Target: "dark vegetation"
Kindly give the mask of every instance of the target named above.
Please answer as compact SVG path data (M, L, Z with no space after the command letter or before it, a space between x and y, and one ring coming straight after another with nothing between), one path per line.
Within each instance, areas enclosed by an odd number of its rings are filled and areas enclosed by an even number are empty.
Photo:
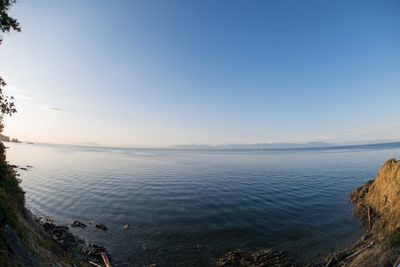
M24 204L25 204L24 193L19 185L19 180L15 171L12 167L7 164L4 145L0 142L0 229L4 228L6 224L10 225L14 229L21 240L26 239L26 231L19 222L18 216L27 216L23 212L25 211ZM0 266L7 266L7 263L13 260L9 258L9 254L4 251L7 251L7 246L2 233L0 236ZM18 215L17 211L21 211L22 213Z
M7 164L4 144L0 143L0 228L2 229L7 224L14 228L21 239L24 239L25 230L19 225L16 211L19 210L23 211L25 202L24 198L24 194L19 184L19 180L14 169ZM0 0L0 45L2 44L3 38L3 34L8 32L11 30L20 31L21 29L17 20L8 15L8 11L15 2L15 0ZM16 112L15 106L12 101L13 97L5 96L3 92L6 83L0 76L0 134L4 128L3 119L5 115L11 115ZM10 260L5 252L7 248L3 235L0 235L0 265L5 267Z

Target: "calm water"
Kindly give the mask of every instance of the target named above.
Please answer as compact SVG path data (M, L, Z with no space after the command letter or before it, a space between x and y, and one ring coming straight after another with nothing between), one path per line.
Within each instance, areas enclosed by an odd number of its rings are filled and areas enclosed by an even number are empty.
M15 144L8 143L8 159L12 164L34 166L30 171L21 171L22 185L27 194L27 204L36 214L51 217L59 223L67 223L74 219L98 222L107 225L110 230L103 232L89 227L85 229L73 229L75 233L108 248L116 266L141 266L156 263L162 266L207 266L217 257L232 249L276 248L285 250L301 260L310 260L348 244L356 239L361 231L359 223L351 217L352 207L347 198L349 192L375 176L380 166L388 159L394 157L400 158L400 145L395 145L330 149L254 151L189 151L114 149L62 146ZM132 226L129 230L122 229L126 222Z

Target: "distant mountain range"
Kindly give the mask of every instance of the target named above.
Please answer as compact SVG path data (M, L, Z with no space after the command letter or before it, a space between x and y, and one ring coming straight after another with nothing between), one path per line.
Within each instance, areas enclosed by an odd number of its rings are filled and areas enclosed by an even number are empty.
M371 140L369 141L359 141L336 143L318 142L296 143L287 143L283 142L279 143L270 143L248 144L231 144L209 145L199 145L195 144L191 145L176 145L172 148L181 149L197 149L201 150L212 149L285 149L308 148L316 148L339 147L357 146L372 145L380 145L389 144L400 143L400 141L396 140Z
M195 145L197 144L189 145L175 145L174 148L185 149L283 149L288 148L286 149L293 148L309 148L326 147L335 146L335 144L328 143L324 142L309 142L307 143L272 143L250 144L232 144L210 145Z

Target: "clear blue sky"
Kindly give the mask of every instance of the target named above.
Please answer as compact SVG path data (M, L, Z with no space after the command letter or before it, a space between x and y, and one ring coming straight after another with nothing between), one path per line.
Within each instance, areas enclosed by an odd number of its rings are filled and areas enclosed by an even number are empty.
M95 142L107 145L162 146L176 144L209 144L324 141L337 142L376 139L400 139L400 1L330 1L326 0L304 1L75 1L35 1L19 0L11 13L21 21L23 32L8 34L0 50L0 73L9 83L8 94L15 95L19 114L7 120L6 133L24 140L63 143L78 143Z

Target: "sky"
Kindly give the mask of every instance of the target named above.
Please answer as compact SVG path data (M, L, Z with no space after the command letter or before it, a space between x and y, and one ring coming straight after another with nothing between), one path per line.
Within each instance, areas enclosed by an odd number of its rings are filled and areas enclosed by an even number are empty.
M22 31L6 34L0 49L0 74L8 83L6 94L15 96L18 113L5 121L5 133L25 141L74 144L98 144L114 146L168 146L178 144L215 144L324 141L329 142L344 142L366 140L400 140L400 1L347 0L281 1L178 1L172 0L114 1L37 1L19 0L10 13L21 22Z

